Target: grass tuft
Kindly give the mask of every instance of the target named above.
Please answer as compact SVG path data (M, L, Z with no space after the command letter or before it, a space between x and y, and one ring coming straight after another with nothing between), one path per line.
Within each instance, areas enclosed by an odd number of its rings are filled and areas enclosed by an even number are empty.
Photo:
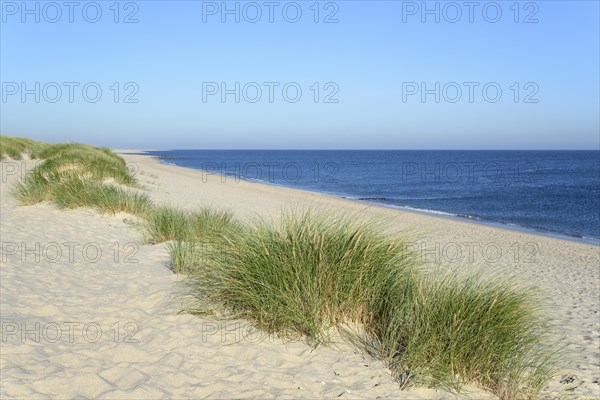
M242 229L242 225L237 222L229 212L204 208L194 211L186 211L169 206L162 206L154 209L147 219L145 226L145 235L157 243L173 240L184 241L197 241L207 243L221 240L222 236Z
M150 212L152 205L148 197L145 193L140 193L129 191L117 186L90 181L74 175L72 178L62 181L57 185L52 188L51 199L61 208L69 209L83 207L95 208L104 213L115 214L119 212L124 212L141 217L145 217Z
M180 241L176 240L167 243L167 247L171 260L171 268L174 273L179 274L191 273L199 267L200 263L201 255L196 242Z
M538 304L533 293L518 287L513 281L499 278L484 278L479 277L459 278L455 275L436 276L422 273L411 285L378 303L375 322L369 330L376 340L380 357L387 361L394 375L406 377L406 383L459 389L464 382L475 383L506 399L521 398L534 398L556 372L556 353L550 344L548 328L543 322Z
M171 259L171 267L175 273L188 273L194 270L200 265L207 252L214 252L230 237L240 232L244 229L242 225L234 219L231 213L208 208L204 208L194 211L185 211L168 206L154 208L149 214L142 228L145 237L155 243L168 242L167 246Z
M155 244L168 241L177 240L185 240L189 239L190 231L188 212L169 206L162 206L156 208L149 214L144 228L146 232L146 236L152 239Z
M132 172L123 159L108 149L79 144L69 143L49 146L39 153L40 158L46 160L39 168L41 172L46 174L51 173L71 172L75 171L81 176L94 181L100 181L111 179L120 184L131 186L135 186L136 182Z
M27 138L10 137L4 135L0 135L0 160L7 158L15 159L16 160L21 159L24 154L28 155L31 158L40 158L39 155L46 147L50 145Z
M194 305L196 313L205 313L211 309L226 310L234 318L245 318L264 331L290 338L304 338L314 345L327 342L332 328L359 324L367 334L372 353L387 362L393 373L403 385L415 384L459 389L463 383L475 383L506 399L535 397L555 372L555 358L547 342L547 330L540 316L532 293L517 288L510 282L497 279L470 278L465 281L452 276L437 276L421 271L407 239L384 235L379 224L357 222L357 218L335 215L325 216L307 213L287 213L277 225L262 221L235 234L225 235L224 248L204 254L200 266L189 270L192 284L200 303ZM173 260L185 258L185 249L179 247Z
M35 169L25 180L17 182L13 188L13 192L21 205L31 205L46 201L51 201L51 193L52 185L56 183L59 178L54 175L49 175L45 176Z
M211 289L211 298L239 316L253 320L257 326L268 332L274 332L288 336L303 336L315 344L327 341L326 334L330 328L345 322L370 320L371 312L368 306L390 281L411 275L412 260L406 254L403 239L385 237L377 233L377 228L346 219L321 217L310 212L300 215L288 212L276 226L266 221L261 221L236 235L228 236L223 251L207 255L205 268L200 269L194 278L202 285Z
M72 143L51 145L25 139L2 137L2 152L13 156L17 150L45 161L37 167L20 182L15 185L14 192L21 205L30 205L49 200L62 208L91 207L105 213L125 212L142 217L148 215L153 206L147 195L128 190L113 184L108 184L107 179L119 184L134 186L136 182L131 172L123 159L108 149Z

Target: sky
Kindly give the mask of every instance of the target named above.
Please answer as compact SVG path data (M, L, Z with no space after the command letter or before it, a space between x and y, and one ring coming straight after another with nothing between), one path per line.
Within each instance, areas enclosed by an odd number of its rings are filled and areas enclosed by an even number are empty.
M95 1L0 1L1 133L52 142L73 141L118 148L178 149L600 149L599 58L599 3L595 1L312 1Z

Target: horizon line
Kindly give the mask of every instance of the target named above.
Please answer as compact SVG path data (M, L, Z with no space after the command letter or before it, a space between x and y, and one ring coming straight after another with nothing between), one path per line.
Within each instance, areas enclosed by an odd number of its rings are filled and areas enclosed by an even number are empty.
M492 149L488 148L476 149L425 149L407 149L395 148L391 149L381 148L349 148L345 149L341 148L326 148L322 149L308 148L227 148L163 148L145 149L135 148L111 147L111 149L118 150L152 151L177 151L184 150L189 151L193 150L206 151L596 151L600 152L600 148L594 149L584 149L580 148L566 149L546 149L542 148L536 149Z

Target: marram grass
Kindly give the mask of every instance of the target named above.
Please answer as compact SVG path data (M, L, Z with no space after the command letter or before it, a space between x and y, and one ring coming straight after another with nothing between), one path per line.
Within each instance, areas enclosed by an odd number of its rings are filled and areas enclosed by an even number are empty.
M239 316L253 320L257 326L264 330L290 336L302 335L314 343L326 342L329 329L340 323L365 320L371 316L368 305L379 292L379 285L388 285L386 273L397 274L398 279L410 275L411 260L404 251L404 241L394 238L383 238L367 226L335 218L322 218L309 213L300 215L289 213L275 226L265 221L259 222L244 232L229 237L223 251L207 254L207 267L195 277L205 280L207 285L215 289L211 297Z
M381 302L375 307L378 315L369 331L376 339L376 350L382 359L387 360L391 370L397 375L407 377L414 383L459 388L462 383L471 382L487 389L503 398L534 398L556 372L556 352L552 347L548 332L533 293L517 286L513 281L497 277L492 279L479 277L459 278L454 275L437 276L423 273L410 286Z
M6 158L17 159L21 159L23 155L28 155L31 159L40 158L39 154L49 145L45 143L39 142L26 138L11 137L3 135L0 135L0 161Z
M44 175L35 170L23 180L16 183L13 189L14 194L19 201L21 205L31 205L46 201L51 201L51 190L53 185L57 182L59 178L52 174Z
M169 206L161 206L153 209L148 215L142 228L145 239L154 243L167 242L167 246L171 259L171 268L178 274L191 272L204 262L208 252L215 252L222 247L231 235L238 234L243 229L243 225L236 221L229 212L207 208L202 208L192 211L185 211Z
M76 171L80 176L85 177L91 180L100 181L111 179L120 184L133 186L135 182L132 172L127 166L123 159L108 149L99 148L91 146L78 144L58 144L47 147L40 154L40 158L46 161L38 167L42 173L47 173Z
M183 241L199 241L205 243L215 241L219 241L219 238L227 233L242 229L242 225L237 222L229 212L204 207L193 211L186 211L170 206L158 206L148 216L144 229L147 237L153 240L154 243L158 243L172 240Z
M232 317L248 319L263 331L293 338L304 338L314 344L327 342L330 329L350 324L362 324L372 346L370 352L385 360L394 374L404 385L419 384L459 389L462 383L475 383L506 399L535 397L556 371L554 354L549 343L547 332L532 293L517 288L509 281L476 277L465 280L450 276L438 277L420 270L414 253L410 252L409 241L381 234L382 228L376 224L354 222L352 218L336 215L325 216L309 213L289 213L276 225L262 221L236 234L232 232L224 236L226 245L217 251L205 253L201 263L190 269L190 281L199 300L197 312L206 312L213 308L227 310Z
M33 157L43 160L25 179L15 185L14 192L21 204L30 205L49 200L62 208L90 207L105 213L125 212L142 217L149 213L152 205L147 195L128 190L118 185L136 186L136 180L123 159L108 149L72 143L51 145L20 138L10 138L2 136L2 154L8 154L13 158L17 158L26 153Z
M81 177L75 174L70 174L70 176L54 174L46 175L34 172L23 181L16 184L14 192L22 205L30 205L45 201L49 201L64 209L72 209L82 207L94 208L101 212L112 214L123 212L142 217L148 214L152 206L147 194L131 191L114 185L101 183Z
M170 256L171 262L170 266L174 273L178 274L189 273L199 267L200 257L200 251L198 248L198 243L191 241L181 241L175 240L167 243L167 248Z
M141 217L145 216L149 213L152 206L147 194L131 191L109 184L104 184L93 181L86 180L79 177L75 177L64 181L52 188L52 200L61 208L71 209L75 208L84 207L94 208L103 213L114 214L121 212L127 213Z

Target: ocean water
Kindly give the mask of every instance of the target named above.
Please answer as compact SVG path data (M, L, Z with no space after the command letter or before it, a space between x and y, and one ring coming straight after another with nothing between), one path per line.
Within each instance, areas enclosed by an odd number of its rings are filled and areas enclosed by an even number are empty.
M374 151L250 150L172 150L168 151L153 151L146 153L161 158L163 162L196 169L219 175L223 181L248 180L338 195L353 199L459 218L467 218L477 222L499 224L517 229L522 228L535 230L547 234L556 234L598 243L600 239L600 151Z

